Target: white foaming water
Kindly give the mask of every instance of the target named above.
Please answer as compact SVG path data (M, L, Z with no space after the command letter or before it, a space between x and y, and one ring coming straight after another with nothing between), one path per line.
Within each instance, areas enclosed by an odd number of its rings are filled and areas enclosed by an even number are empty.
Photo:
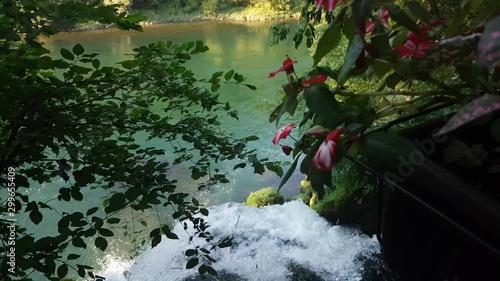
M206 219L210 226L210 231L218 240L228 236L234 237L233 247L215 250L212 255L218 262L212 265L218 271L238 275L242 280L255 281L275 281L288 280L291 274L289 266L307 268L325 280L361 280L362 265L357 256L374 254L380 250L376 240L359 233L357 230L340 226L332 226L306 205L297 201L278 205L257 208L243 205L239 203L227 203L209 208L210 214ZM192 247L181 225L177 224L174 230L179 236L180 240L171 240L164 238L157 247L147 250L131 263L110 261L106 269L99 274L111 281L179 281L196 275L197 269L184 270L187 260L183 252ZM202 245L204 240L194 240L195 245Z

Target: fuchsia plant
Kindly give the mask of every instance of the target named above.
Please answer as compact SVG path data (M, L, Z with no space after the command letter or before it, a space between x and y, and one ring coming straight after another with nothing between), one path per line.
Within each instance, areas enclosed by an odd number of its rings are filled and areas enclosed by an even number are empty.
M383 161L391 157L382 151L392 150L394 156L401 155L403 148L408 148L407 141L390 133L371 133L374 122L385 123L407 112L416 112L447 104L461 104L470 95L480 96L490 94L497 96L500 88L500 71L494 70L500 59L500 2L463 0L461 5L441 12L439 6L413 1L344 0L340 6L340 0L310 0L302 12L300 29L293 39L297 47L304 38L309 45L317 39L313 55L312 69L302 77L296 74L293 66L297 61L287 57L280 68L269 74L269 78L276 76L279 72L286 72L288 83L283 86L285 94L282 101L271 114L270 121L278 123L284 114L294 115L300 102L305 102L305 111L298 127L309 126L304 134L294 141L294 146L281 145L283 152L294 156L294 161L288 172L284 175L280 187L285 183L301 161L300 171L306 175L319 194L325 185L331 186L331 170L355 144L357 151L368 151L372 160ZM324 58L339 47L342 41L348 41L347 49L339 59L344 63L333 70ZM285 126L278 131L272 141L274 145L290 135L295 124ZM370 89L359 90L352 86L364 80L380 81L379 85ZM319 37L314 25L326 20L329 25ZM461 125L469 122L462 120Z

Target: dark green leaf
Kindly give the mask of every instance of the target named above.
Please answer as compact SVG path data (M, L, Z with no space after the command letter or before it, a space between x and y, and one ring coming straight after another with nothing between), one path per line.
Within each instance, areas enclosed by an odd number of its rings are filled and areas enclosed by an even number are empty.
M361 140L353 145L361 148L360 152L367 156L371 167L382 173L389 171L396 171L404 161L409 161L409 155L413 152L418 151L418 148L409 140L394 133L384 132L374 132L364 136Z
M84 242L82 238L78 237L74 237L72 241L72 245L78 248L83 248L85 249L86 247L86 243Z
M178 240L179 238L175 233L171 232L166 232L165 234L167 238L174 240Z
M105 237L110 237L114 236L113 232L111 230L103 228L100 228L99 230L99 234Z
M345 58L344 64L342 66L338 75L338 82L341 86L342 85L347 81L348 74L354 64L363 50L363 46L364 46L363 40L360 36L356 34L352 40L349 43Z
M252 90L257 90L257 87L256 86L244 83L242 84Z
M313 56L313 66L316 66L320 62L323 57L329 53L338 46L342 37L341 26L340 24L336 25L332 23L328 27L318 41L315 52Z
M109 200L109 205L105 207L105 212L109 214L115 211L123 209L126 205L126 198L124 194L122 193L115 193L117 194L113 194Z
M412 0L408 1L406 0L405 2L411 15L416 19L420 19L429 24L431 23L431 16L427 10L423 7L416 1Z
M86 212L87 217L88 216L89 216L93 214L97 211L98 211L99 208L98 207L94 207L90 209Z
M198 255L198 250L194 249L188 249L187 251L186 249L185 256L191 256Z
M234 70L230 70L224 75L224 79L227 81L228 81L232 78L234 74Z
M354 0L352 4L352 12L353 18L356 23L359 22L364 22L369 16L373 8L374 0Z
M68 260L74 260L79 258L81 256L77 254L69 254L67 257Z
M30 212L29 216L31 221L35 224L37 225L43 220L43 216L41 212L38 211L38 208Z
M239 168L245 168L247 164L245 163L238 163L240 164L236 164L233 168L233 170L235 170Z
M62 48L60 52L63 58L67 59L68 60L74 60L75 58L72 52L71 53L68 49Z
M418 28L416 24L399 6L394 4L391 4L387 6L389 11L390 18L392 19L400 25L408 29L409 30L419 34L419 32Z
M82 45L80 44L76 44L73 48L72 50L75 55L78 56L82 55L84 53L84 49Z
M58 268L57 270L57 274L58 278L63 278L67 275L68 271L68 265L66 264L61 264Z
M201 208L200 211L201 214L205 216L208 216L209 215L209 211L207 209L203 208Z
M297 166L299 158L300 158L301 154L300 152L295 158L295 160L294 161L281 180L281 181L278 187L277 191L278 195L280 190L289 179L294 172Z
M186 269L190 269L194 267L198 264L199 260L198 258L193 258L189 260L186 265Z
M100 236L95 238L95 246L102 251L105 251L108 245L108 243L106 239Z

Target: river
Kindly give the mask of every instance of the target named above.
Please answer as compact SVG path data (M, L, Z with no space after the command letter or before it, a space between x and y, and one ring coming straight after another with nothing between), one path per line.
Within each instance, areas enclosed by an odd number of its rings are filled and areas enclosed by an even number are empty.
M387 280L381 278L379 265L374 267L377 272L367 279L366 261L379 264L378 254L379 246L375 239L360 234L356 229L330 225L304 204L295 202L258 209L231 202L244 202L249 193L267 186L277 186L280 179L275 174L254 175L251 169L232 170L231 162L226 167L231 183L201 192L196 191L196 184L191 181L187 169L179 168L175 173L180 180L180 188L191 193L210 208L209 221L217 237L235 236L235 247L215 253L215 257L220 261L213 266L226 278L221 280L274 281L289 280L351 280ZM211 49L206 53L194 56L189 65L198 77L209 77L213 72L233 69L248 78L245 82L257 86L256 92L239 85L222 86L219 91L222 102L228 101L239 113L240 122L225 120L224 129L238 136L256 135L260 138L250 146L258 149L259 155L274 160L291 161L290 156L285 156L279 147L272 145L271 140L277 128L268 122L268 116L281 98L280 85L287 81L283 73L272 79L267 79L268 74L280 67L286 55L299 61L294 67L299 75L311 68L312 62L309 50L303 47L296 50L291 40L272 47L270 29L272 22L200 22L196 23L183 23L146 27L144 32L108 30L92 32L62 33L44 40L54 56L58 56L60 47L71 49L76 43L81 43L89 53L100 53L101 65L113 65L118 61L125 60L133 48L161 40L177 43L201 39ZM90 249L82 252L84 261L92 263L100 274L112 281L164 280L169 281L194 280L194 270L183 270L186 260L183 255L184 248L188 247L187 238L182 236L183 230L178 224L175 228L182 238L178 241L164 239L154 250L147 250L137 257L127 258L132 246L126 236L118 235L104 258L98 250ZM299 181L304 177L297 173L282 190L288 199L300 191ZM72 206L86 211L91 205L90 200ZM89 199L102 197L103 193L89 193L84 195ZM139 218L148 221L152 218L146 214ZM39 236L46 231L38 226ZM294 121L285 119L280 125ZM54 195L46 194L47 198Z

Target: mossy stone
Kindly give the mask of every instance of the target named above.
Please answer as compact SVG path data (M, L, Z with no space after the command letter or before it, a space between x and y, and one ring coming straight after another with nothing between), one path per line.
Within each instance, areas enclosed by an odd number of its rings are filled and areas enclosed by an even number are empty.
M248 197L246 203L248 205L257 207L261 207L269 205L278 204L283 204L284 202L284 198L276 192L274 188L270 187L267 187L251 193Z

